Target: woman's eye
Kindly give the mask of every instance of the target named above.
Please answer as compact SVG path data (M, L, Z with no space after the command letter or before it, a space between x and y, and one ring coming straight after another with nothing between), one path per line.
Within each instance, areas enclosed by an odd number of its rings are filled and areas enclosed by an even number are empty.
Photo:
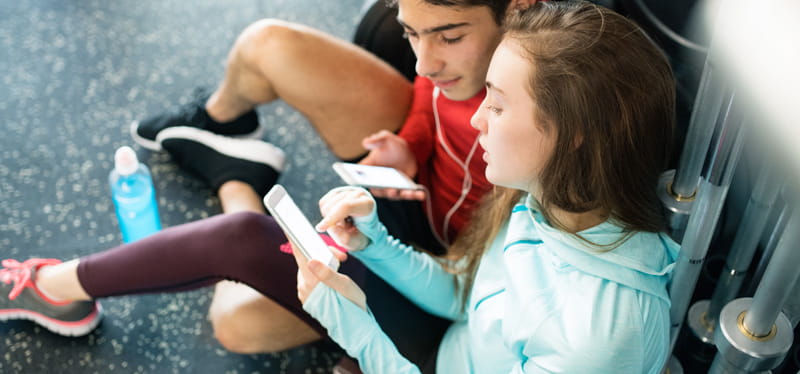
M492 113L499 114L502 112L502 109L493 105L487 105L486 108L488 110L492 112Z

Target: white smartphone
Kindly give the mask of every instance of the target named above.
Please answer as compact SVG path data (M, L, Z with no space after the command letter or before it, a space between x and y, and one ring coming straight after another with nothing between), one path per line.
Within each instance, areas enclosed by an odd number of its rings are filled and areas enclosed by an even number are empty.
M315 259L320 261L332 269L337 271L339 264L338 260L334 257L326 243L320 238L319 234L305 216L289 195L284 187L277 183L266 195L263 200L266 207L275 219L288 238L296 245L295 249L300 251L307 259Z
M336 162L331 166L347 184L369 188L387 188L406 189L417 190L422 188L417 184L407 176L395 169L390 167L374 166L340 162Z

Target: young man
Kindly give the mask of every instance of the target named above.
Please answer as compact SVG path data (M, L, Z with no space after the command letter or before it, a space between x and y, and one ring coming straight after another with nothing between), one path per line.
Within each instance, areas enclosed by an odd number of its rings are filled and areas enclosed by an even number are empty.
M210 98L189 105L187 116L161 115L132 125L133 138L149 149L166 149L181 166L194 172L217 190L224 212L265 212L260 198L274 182L281 167L270 147L262 141L234 139L227 136L258 136L258 121L254 107L280 98L306 116L335 155L344 160L357 159L370 150L361 163L396 167L429 188L431 197L431 220L439 237L451 240L467 220L469 210L488 186L483 176L484 161L474 157L476 136L468 120L483 99L485 74L492 54L501 37L501 23L506 12L536 1L468 1L398 0L398 19L416 56L417 81L412 85L388 64L352 44L307 27L276 20L260 20L244 30L231 49L224 79ZM242 284L224 281L217 284L209 314L219 342L229 350L244 353L277 351L315 340L318 334L268 298ZM422 205L384 203L384 210L411 210L405 215L424 223ZM414 227L395 230L412 232L405 236L427 236L415 241L436 253L437 242ZM419 199L424 196L396 191L373 191L385 197ZM245 156L235 150L251 149ZM438 107L433 109L432 100L437 100Z

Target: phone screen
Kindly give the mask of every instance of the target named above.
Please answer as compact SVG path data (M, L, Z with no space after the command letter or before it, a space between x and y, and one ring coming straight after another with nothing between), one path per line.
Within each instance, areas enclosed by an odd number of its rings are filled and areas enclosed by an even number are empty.
M347 163L334 163L333 168L348 184L366 187L379 188L420 189L419 186L406 176L394 168Z
M319 234L291 198L280 185L276 185L264 198L267 207L270 211L283 230L292 240L297 245L302 248L296 248L301 251L307 258L319 260L330 267L336 269L338 262L331 252L326 243L320 238Z

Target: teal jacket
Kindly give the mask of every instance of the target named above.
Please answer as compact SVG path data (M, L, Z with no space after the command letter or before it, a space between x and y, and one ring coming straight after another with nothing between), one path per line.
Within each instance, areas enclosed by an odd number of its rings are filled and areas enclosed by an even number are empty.
M626 236L620 226L607 222L581 232L582 237L595 244L620 244L609 252L548 226L529 196L513 208L513 212L482 258L465 311L461 311L452 274L445 271L436 260L390 237L375 213L356 219L357 228L372 241L367 248L352 254L427 312L454 320L438 349L437 373L660 373L667 356L669 344L669 302L667 284L679 247L664 234L639 232ZM419 369L400 355L371 315L323 284L318 284L303 307L327 328L330 336L358 361L365 373L419 373Z

